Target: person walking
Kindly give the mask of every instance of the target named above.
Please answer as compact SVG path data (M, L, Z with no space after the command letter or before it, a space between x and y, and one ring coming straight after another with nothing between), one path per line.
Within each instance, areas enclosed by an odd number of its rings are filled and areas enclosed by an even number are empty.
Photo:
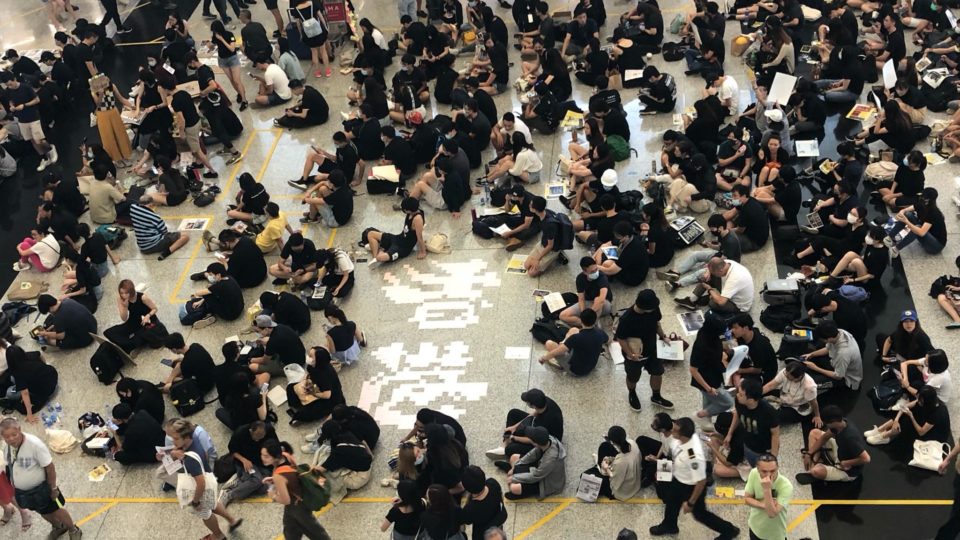
M0 424L0 434L7 445L5 457L8 468L9 479L14 488L17 501L23 508L37 512L44 519L52 525L53 529L48 538L57 538L66 532L71 540L76 540L82 538L82 531L75 523L65 506L66 502L57 484L57 472L49 449L38 437L23 432L19 423L15 418L5 418Z
M265 466L273 468L273 475L263 481L269 485L268 494L272 500L284 506L283 517L283 536L288 540L299 540L305 536L311 540L330 540L330 536L303 501L300 477L292 457L293 449L288 443L268 439L261 448L261 459ZM319 479L321 486L325 479Z
M729 540L739 535L740 529L709 511L705 505L707 477L706 463L702 443L696 435L694 422L689 418L680 418L675 421L672 436L678 440L680 444L673 457L673 479L663 492L665 507L663 519L659 524L650 527L649 532L652 536L674 535L679 533L677 521L680 512L691 513L697 521L719 533L718 540Z
M787 509L793 496L793 487L789 479L779 473L778 459L775 455L766 453L759 456L755 468L750 471L745 488L745 504L750 507L748 522L750 538L758 540L784 540L787 536Z

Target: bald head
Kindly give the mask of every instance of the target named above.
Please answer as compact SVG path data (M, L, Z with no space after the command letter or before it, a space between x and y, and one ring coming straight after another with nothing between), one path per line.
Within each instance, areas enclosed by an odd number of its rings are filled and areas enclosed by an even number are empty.
M709 260L707 266L709 271L711 275L717 276L721 276L725 275L728 264L722 257L714 257Z

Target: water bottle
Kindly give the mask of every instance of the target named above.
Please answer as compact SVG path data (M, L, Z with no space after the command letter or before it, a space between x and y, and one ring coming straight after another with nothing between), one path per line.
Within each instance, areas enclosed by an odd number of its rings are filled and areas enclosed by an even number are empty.
M486 206L487 202L490 200L490 191L489 184L485 184L483 187L483 194L481 197L481 206Z

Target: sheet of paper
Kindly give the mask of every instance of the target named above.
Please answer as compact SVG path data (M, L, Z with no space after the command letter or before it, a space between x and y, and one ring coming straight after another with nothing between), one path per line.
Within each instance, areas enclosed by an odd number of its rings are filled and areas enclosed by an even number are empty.
M949 9L944 9L945 13L948 20L953 28L957 28L958 24L958 21L955 14Z
M656 480L659 482L670 482L673 478L673 461L666 459L658 459L657 464Z
M775 76L769 92L767 101L768 105L778 104L783 105L787 104L792 93L797 80L795 76L779 72Z
M224 343L241 342L240 336L236 335L231 335L233 336L226 337L224 341Z
M399 182L399 172L394 165L389 165L385 166L374 166L371 171L371 176L378 179L386 180L392 182Z
M609 343L608 348L609 353L614 365L619 365L624 364L625 360L622 349L619 342L614 340Z
M101 482L105 477L112 469L105 463L104 463L91 470L88 474L88 480L96 482Z
M252 351L252 347L249 345L245 345L240 351L240 355L246 355L248 354Z
M517 274L526 274L527 272L524 263L527 256L525 255L513 255L508 262L506 269L506 273Z
M796 154L799 157L819 157L819 145L817 140L795 140Z
M505 349L504 358L507 360L528 360L530 357L531 347L506 347Z
M682 313L678 313L677 316L686 337L694 336L702 326L704 321L703 313L699 310L697 311Z
M179 225L178 231L184 231L188 232L193 231L200 231L205 230L210 220L206 218L191 218L182 220Z
M287 396L285 388L282 386L277 385L270 389L270 390L267 394L268 398L274 407L279 407L283 405L287 400Z
M506 233L510 232L512 229L508 226L506 224L503 224L491 229L493 232L500 236L502 236Z
M165 470L168 475L172 475L177 473L181 470L182 466L182 461L173 459L170 453L164 452L162 457L161 462Z
M630 81L642 78L643 74L643 69L625 69L624 74L623 81ZM695 26L694 24L690 26Z
M684 356L683 345L681 341L671 341L669 342L658 339L657 342L657 357L662 360L675 361L680 361L684 360Z
M553 292L543 297L548 309L552 313L564 309L566 306L566 302L563 300L562 293L558 292Z
M730 378L740 367L748 352L748 345L740 345L733 348L732 356L724 373L724 380L725 384L730 384Z
M896 84L897 80L896 67L893 60L891 59L884 64L882 70L884 86L887 89L892 89Z

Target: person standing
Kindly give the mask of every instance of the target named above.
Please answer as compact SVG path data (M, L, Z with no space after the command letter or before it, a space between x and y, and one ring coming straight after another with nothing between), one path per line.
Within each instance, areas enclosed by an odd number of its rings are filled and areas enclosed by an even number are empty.
M132 28L123 24L118 7L117 0L99 0L104 9L104 15L99 24L105 31L107 25L111 19L115 22L116 28L116 32L118 35L132 32Z
M793 496L793 487L790 481L778 473L778 461L776 456L771 454L762 454L757 460L755 468L750 471L745 488L745 504L750 507L748 525L751 540L784 540L787 536L787 509Z
M699 437L695 436L695 424L690 418L680 418L675 421L672 435L679 441L679 446L673 457L673 480L663 492L665 507L663 519L659 524L650 527L649 532L652 536L679 534L677 520L681 510L685 513L692 513L697 521L719 533L718 540L732 539L739 535L740 529L706 509L705 502L707 478L705 454Z
M673 409L673 403L661 396L661 388L664 369L662 360L657 357L657 338L665 340L667 336L660 323L662 316L659 308L660 302L652 288L639 291L633 306L624 312L618 322L614 338L620 345L623 352L629 405L633 411L641 411L641 403L635 389L644 369L650 374L651 403L665 409Z
M3 97L8 101L2 105L18 120L22 139L30 141L41 160L37 168L38 173L42 171L48 166L58 161L58 155L55 147L47 142L43 129L38 107L40 100L30 85L21 83L10 71L1 71L0 76L0 82L7 87Z
M950 518L938 530L935 540L955 540L960 534L960 461L957 461L956 468L956 473L952 484L954 496L953 504L950 511ZM946 470L960 452L960 443L957 443L951 450L938 467L938 472L942 475L946 473Z
M273 475L263 481L269 486L268 496L277 503L283 505L283 536L288 539L299 539L305 536L311 540L331 540L324 528L303 501L300 477L292 457L293 449L288 443L269 440L261 448L261 459L265 466L273 468ZM325 481L323 476L317 479L322 486Z
M5 458L8 465L9 479L15 490L17 501L23 508L37 512L54 527L49 537L56 538L66 532L71 540L76 540L82 538L82 531L74 522L65 505L65 500L57 484L57 472L49 450L42 440L31 434L23 433L19 422L14 418L5 418L0 424L0 433L7 445Z

